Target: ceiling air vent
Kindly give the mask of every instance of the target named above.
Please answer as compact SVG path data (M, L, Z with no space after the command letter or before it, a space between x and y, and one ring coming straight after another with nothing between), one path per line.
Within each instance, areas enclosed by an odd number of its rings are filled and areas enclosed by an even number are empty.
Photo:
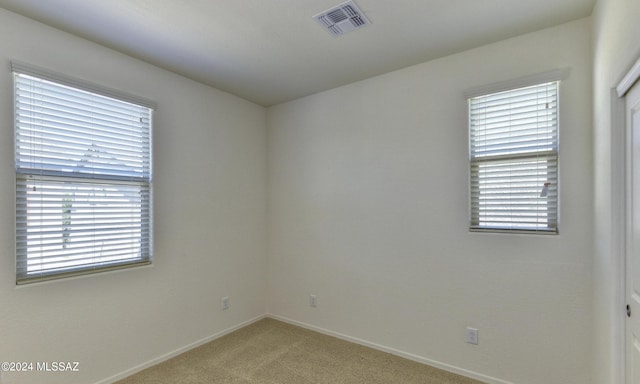
M346 2L313 16L321 25L333 35L338 36L369 24L371 22L365 17L363 13L356 5L353 1L346 1Z

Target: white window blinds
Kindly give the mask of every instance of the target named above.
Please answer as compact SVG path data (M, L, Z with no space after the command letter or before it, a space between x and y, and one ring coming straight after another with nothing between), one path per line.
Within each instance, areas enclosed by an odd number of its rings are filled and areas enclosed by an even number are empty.
M470 190L471 230L505 230L556 233L558 221L558 93L559 81L542 84L470 98L469 103L470 150Z
M15 106L16 223L16 263L17 283L22 283L150 263L152 253L151 186L152 175L151 156L151 108L37 77L14 66Z

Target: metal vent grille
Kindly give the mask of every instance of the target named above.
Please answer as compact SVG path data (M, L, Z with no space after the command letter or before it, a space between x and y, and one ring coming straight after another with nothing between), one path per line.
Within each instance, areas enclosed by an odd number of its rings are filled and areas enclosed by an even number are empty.
M339 36L356 29L370 24L370 22L364 15L354 2L350 0L332 8L313 16L314 19L333 35Z

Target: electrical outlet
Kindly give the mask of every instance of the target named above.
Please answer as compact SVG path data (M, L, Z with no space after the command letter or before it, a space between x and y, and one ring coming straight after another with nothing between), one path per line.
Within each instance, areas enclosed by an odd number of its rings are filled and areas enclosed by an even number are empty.
M230 306L229 297L223 297L222 300L222 310L226 310L229 309Z
M315 308L316 306L317 308L317 296L313 294L311 294L310 297L310 306Z
M477 345L478 343L478 329L470 327L466 327L466 341L467 343Z

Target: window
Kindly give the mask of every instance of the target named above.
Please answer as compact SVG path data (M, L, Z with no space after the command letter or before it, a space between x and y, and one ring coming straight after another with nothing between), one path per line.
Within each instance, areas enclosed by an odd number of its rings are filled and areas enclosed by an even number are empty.
M558 95L559 81L555 81L469 98L470 197L470 230L511 231L543 233L557 233L558 215Z
M152 178L151 139L152 103L141 103L134 98L58 76L27 66L12 63L14 86L16 192L16 277L19 284L151 263L152 254L151 185Z

